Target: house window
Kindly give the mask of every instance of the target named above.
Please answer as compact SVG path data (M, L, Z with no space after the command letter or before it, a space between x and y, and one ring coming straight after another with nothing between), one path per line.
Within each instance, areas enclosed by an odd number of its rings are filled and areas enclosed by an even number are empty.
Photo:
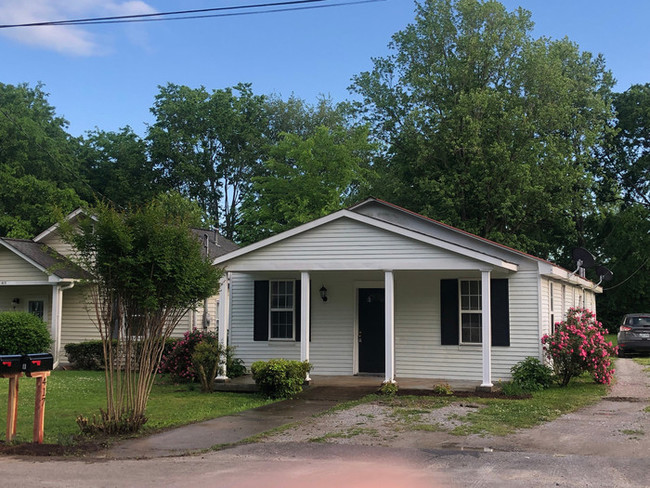
M271 281L270 298L270 339L293 339L294 335L294 317L295 313L294 292L294 280L289 280L285 281Z
M28 312L39 317L41 319L43 319L44 315L44 301L40 300L35 300L37 301L29 301L28 304Z
M461 343L481 343L482 339L482 298L481 281L477 280L460 280L460 316L461 338Z

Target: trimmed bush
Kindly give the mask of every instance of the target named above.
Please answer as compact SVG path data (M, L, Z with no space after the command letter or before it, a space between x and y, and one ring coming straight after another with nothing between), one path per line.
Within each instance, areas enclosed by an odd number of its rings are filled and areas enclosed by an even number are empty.
M551 386L553 379L553 372L551 368L543 364L537 358L529 357L514 365L511 369L512 377L512 383L520 387L523 392L531 392L543 390Z
M41 353L50 351L52 341L46 323L35 315L25 312L12 312L0 312L0 354L24 354Z
M294 360L278 359L272 359L268 361L260 361L254 362L251 366L252 375L261 392L271 398L290 398L301 392L307 373L312 370L312 365L308 361L302 362Z
M218 373L219 364L223 351L219 341L215 338L207 339L205 337L203 341L196 345L191 357L193 368L201 384L201 390L204 392L212 392L214 389L215 379Z
M79 343L68 343L64 347L69 363L76 369L83 370L103 370L105 366L102 342L101 340L92 340ZM166 339L164 350L164 354L169 353L177 342L177 339ZM135 346L137 351L138 344Z

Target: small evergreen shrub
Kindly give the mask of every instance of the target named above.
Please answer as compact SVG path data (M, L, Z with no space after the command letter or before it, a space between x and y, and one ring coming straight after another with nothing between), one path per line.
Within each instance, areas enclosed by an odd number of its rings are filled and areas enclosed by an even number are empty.
M219 341L215 338L205 339L197 344L191 357L192 363L195 373L201 384L201 390L204 392L212 392L214 389L215 379L218 373L219 364L223 351Z
M433 387L433 391L435 394L442 395L453 395L453 390L449 384L447 383L438 383L440 384L435 384Z
M396 395L399 389L397 383L393 382L387 382L382 384L378 391L380 394L385 396L392 397Z
M104 368L103 344L101 340L94 340L77 343L66 344L64 347L69 363L76 369L87 370L100 370Z
M531 392L543 390L551 386L553 379L553 372L551 368L543 364L537 358L529 357L514 365L511 369L512 377L512 383L520 387L523 392Z
M42 353L50 351L52 341L46 323L37 316L27 312L17 312L12 311L0 313L0 354L23 354Z
M271 398L287 398L292 397L301 392L307 373L312 370L312 365L308 361L302 362L294 360L278 359L272 359L268 361L260 361L254 362L251 366L252 375L261 392Z

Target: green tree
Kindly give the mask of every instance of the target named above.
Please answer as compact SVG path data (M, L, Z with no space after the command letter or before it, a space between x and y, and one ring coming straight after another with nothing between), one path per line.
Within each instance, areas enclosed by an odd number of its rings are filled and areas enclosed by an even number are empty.
M351 88L364 99L357 106L360 115L372 125L373 133L384 149L383 157L376 160L377 176L368 191L419 212L477 234L545 257L581 239L583 217L592 210L591 177L589 171L595 150L609 127L612 78L600 56L594 58L568 40L532 39L530 13L520 8L510 13L497 1L459 0L426 0L416 3L416 21L392 37L392 55L374 60L374 70L357 75Z
M133 205L138 206L150 201L158 194L167 189L160 181L160 171L149 161L147 143L128 126L123 128L118 132L107 132L97 129L88 133L84 139L81 151L82 165L89 183L99 199L104 198L123 208Z
M136 432L146 421L145 410L156 373L160 364L165 343L182 317L200 301L218 292L220 273L203 254L200 244L190 231L190 227L198 224L195 212L188 213L180 195L155 200L139 209L121 212L103 204L92 211L93 217L82 220L78 231L62 225L68 240L73 243L84 266L94 277L92 291L96 323L102 340L106 367L106 382L107 404L99 422L89 427L87 419L79 419L80 426L92 430L99 429L108 433Z
M83 202L79 196L84 193L84 181L79 179L77 154L78 142L66 132L67 122L56 114L40 84L31 89L27 84L9 85L0 83L0 235L21 238L29 238L56 222L58 214L71 212Z
M224 236L231 239L234 235L238 217L238 208L264 151L263 134L268 125L264 108L264 97L254 95L249 84L239 84L234 87L208 92L203 86L197 89L171 84L162 87L151 110L157 121L150 127L148 135L152 161L162 168L164 180L168 186L199 202L212 223L217 225Z
M250 243L297 226L340 209L362 181L368 169L367 163L373 147L368 140L368 129L364 127L345 128L340 126L332 129L321 126L316 128L313 134L305 136L285 133L279 142L270 148L270 156L263 164L263 175L254 177L251 190L242 204L242 215L238 238L244 243Z

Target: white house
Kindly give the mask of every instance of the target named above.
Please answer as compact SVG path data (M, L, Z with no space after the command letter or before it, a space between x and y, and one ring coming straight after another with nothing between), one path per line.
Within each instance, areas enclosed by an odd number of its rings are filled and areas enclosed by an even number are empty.
M278 357L311 361L314 374L331 375L381 374L387 383L402 378L438 378L473 380L489 388L495 379L508 379L512 365L529 356L542 359L541 337L572 306L585 306L595 311L595 294L603 291L593 283L547 261L479 237L377 199L369 200L214 259L214 264L227 270L228 285L221 288L220 337L237 347L237 355L249 366L254 361Z
M63 349L64 344L99 339L99 333L95 324L94 309L87 287L91 276L69 259L73 253L71 246L62 240L59 225L55 224L32 239L0 238L0 311L26 311L36 314L48 323L53 341L52 351L56 363L66 358ZM219 312L218 295L210 298L185 315L172 334L177 337L194 328L216 329ZM210 258L215 259L239 247L213 230L192 229ZM66 217L73 225L82 213L80 208Z

